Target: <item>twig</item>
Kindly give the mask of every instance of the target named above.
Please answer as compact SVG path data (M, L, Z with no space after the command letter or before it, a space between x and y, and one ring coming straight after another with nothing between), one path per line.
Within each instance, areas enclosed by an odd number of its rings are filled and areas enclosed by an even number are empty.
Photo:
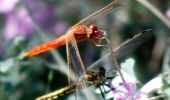
M160 11L149 2L146 0L135 0L138 2L148 9L149 10L159 18L170 30L170 22Z

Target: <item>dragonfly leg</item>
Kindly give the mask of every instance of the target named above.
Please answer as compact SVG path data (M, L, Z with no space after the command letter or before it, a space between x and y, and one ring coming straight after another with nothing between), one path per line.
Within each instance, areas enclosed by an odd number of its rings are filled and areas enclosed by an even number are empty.
M103 30L100 30L102 36L107 37L107 32Z
M92 40L90 40L94 47L104 47L106 45L99 44L98 41Z
M120 76L123 82L125 83L125 80L123 76L121 70L120 72L120 67L118 63L116 58L115 57L115 53L114 55L113 50L110 42L108 38L107 37L107 32L102 30L100 31L104 33L100 35L103 35L103 37L102 37L106 42L108 45L109 52L111 53L112 59L113 62L112 62L114 66L113 67L118 73Z
M107 47L109 45L97 44L94 46L99 47Z
M107 47L108 45L106 42L106 38L108 38L107 33L106 31L102 30L99 31L101 32L99 37L97 37L94 39L92 39L93 44L97 47ZM105 44L104 45L104 43L105 43Z
M100 91L103 98L105 100L105 96L100 86L99 87Z
M70 78L71 72L70 68L71 66L71 60L69 52L69 49L68 42L66 42L66 50L67 58L68 70L68 76L67 74L68 78L68 82L70 86L71 84L71 76Z

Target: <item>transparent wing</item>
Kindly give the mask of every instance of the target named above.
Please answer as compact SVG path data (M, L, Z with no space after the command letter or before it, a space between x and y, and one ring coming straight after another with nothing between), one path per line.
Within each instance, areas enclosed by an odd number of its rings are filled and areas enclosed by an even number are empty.
M121 0L114 0L109 4L107 5L103 8L97 11L83 19L79 22L75 25L77 25L81 24L85 25L89 24L98 18L106 15L112 11L112 10L116 8L117 9L123 6L119 1Z
M67 42L66 46L67 52L67 56L69 71L68 77L69 83L72 83L69 77L70 77L70 73L73 72L73 73L76 77L75 80L72 81L80 83L78 82L80 82L79 79L80 81L80 76L84 75L86 73L84 65L80 56L80 54L78 50L77 43L75 37L73 36L75 35L71 36ZM81 83L83 82L84 84L82 84L79 86L84 90L85 90L83 93L84 95L88 97L87 88L86 84L85 83L85 82L82 81ZM76 95L75 93L76 98L79 98L80 94L79 88L76 88Z
M74 36L70 36L68 41L67 42L66 46L67 52L67 57L69 69L70 72L68 73L73 72L75 74L76 78L76 80L74 81L78 82L80 76L84 74L85 74L85 68L79 53L79 50L78 49L76 40Z
M70 86L71 84L71 82L74 81L76 81L78 78L72 70L72 65L73 67L71 56L70 54L69 43L67 39L66 46L66 51L67 59L68 73L67 74L68 78L68 82ZM72 76L72 80L71 79Z
M147 29L149 30L146 30L143 32L135 36L131 39L126 41L120 45L117 49L114 50L114 54L116 59L120 59L121 58L136 48L141 44L145 42L147 40L153 36L153 33L152 32L148 32L152 29ZM98 60L96 61L87 68L87 71L97 71L101 65L102 66L106 69L106 73L107 72L113 73L115 71L111 71L113 70L113 66L111 60L111 53L109 53L105 55ZM105 65L106 64L108 65Z

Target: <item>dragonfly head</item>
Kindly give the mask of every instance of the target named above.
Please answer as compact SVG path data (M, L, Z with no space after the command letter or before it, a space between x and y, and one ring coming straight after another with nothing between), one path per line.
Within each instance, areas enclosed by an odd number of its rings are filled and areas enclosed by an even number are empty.
M100 31L97 27L97 26L93 24L91 25L90 26L88 37L91 39L92 39L99 36L100 32Z

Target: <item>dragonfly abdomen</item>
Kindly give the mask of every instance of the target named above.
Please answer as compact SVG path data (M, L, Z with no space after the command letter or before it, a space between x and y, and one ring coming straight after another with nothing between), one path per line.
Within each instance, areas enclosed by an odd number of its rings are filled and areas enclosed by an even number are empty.
M61 36L58 38L54 40L40 45L32 49L27 52L26 52L25 56L33 56L44 52L50 50L50 49L59 47L65 44L66 44L66 36L64 35L62 36Z

